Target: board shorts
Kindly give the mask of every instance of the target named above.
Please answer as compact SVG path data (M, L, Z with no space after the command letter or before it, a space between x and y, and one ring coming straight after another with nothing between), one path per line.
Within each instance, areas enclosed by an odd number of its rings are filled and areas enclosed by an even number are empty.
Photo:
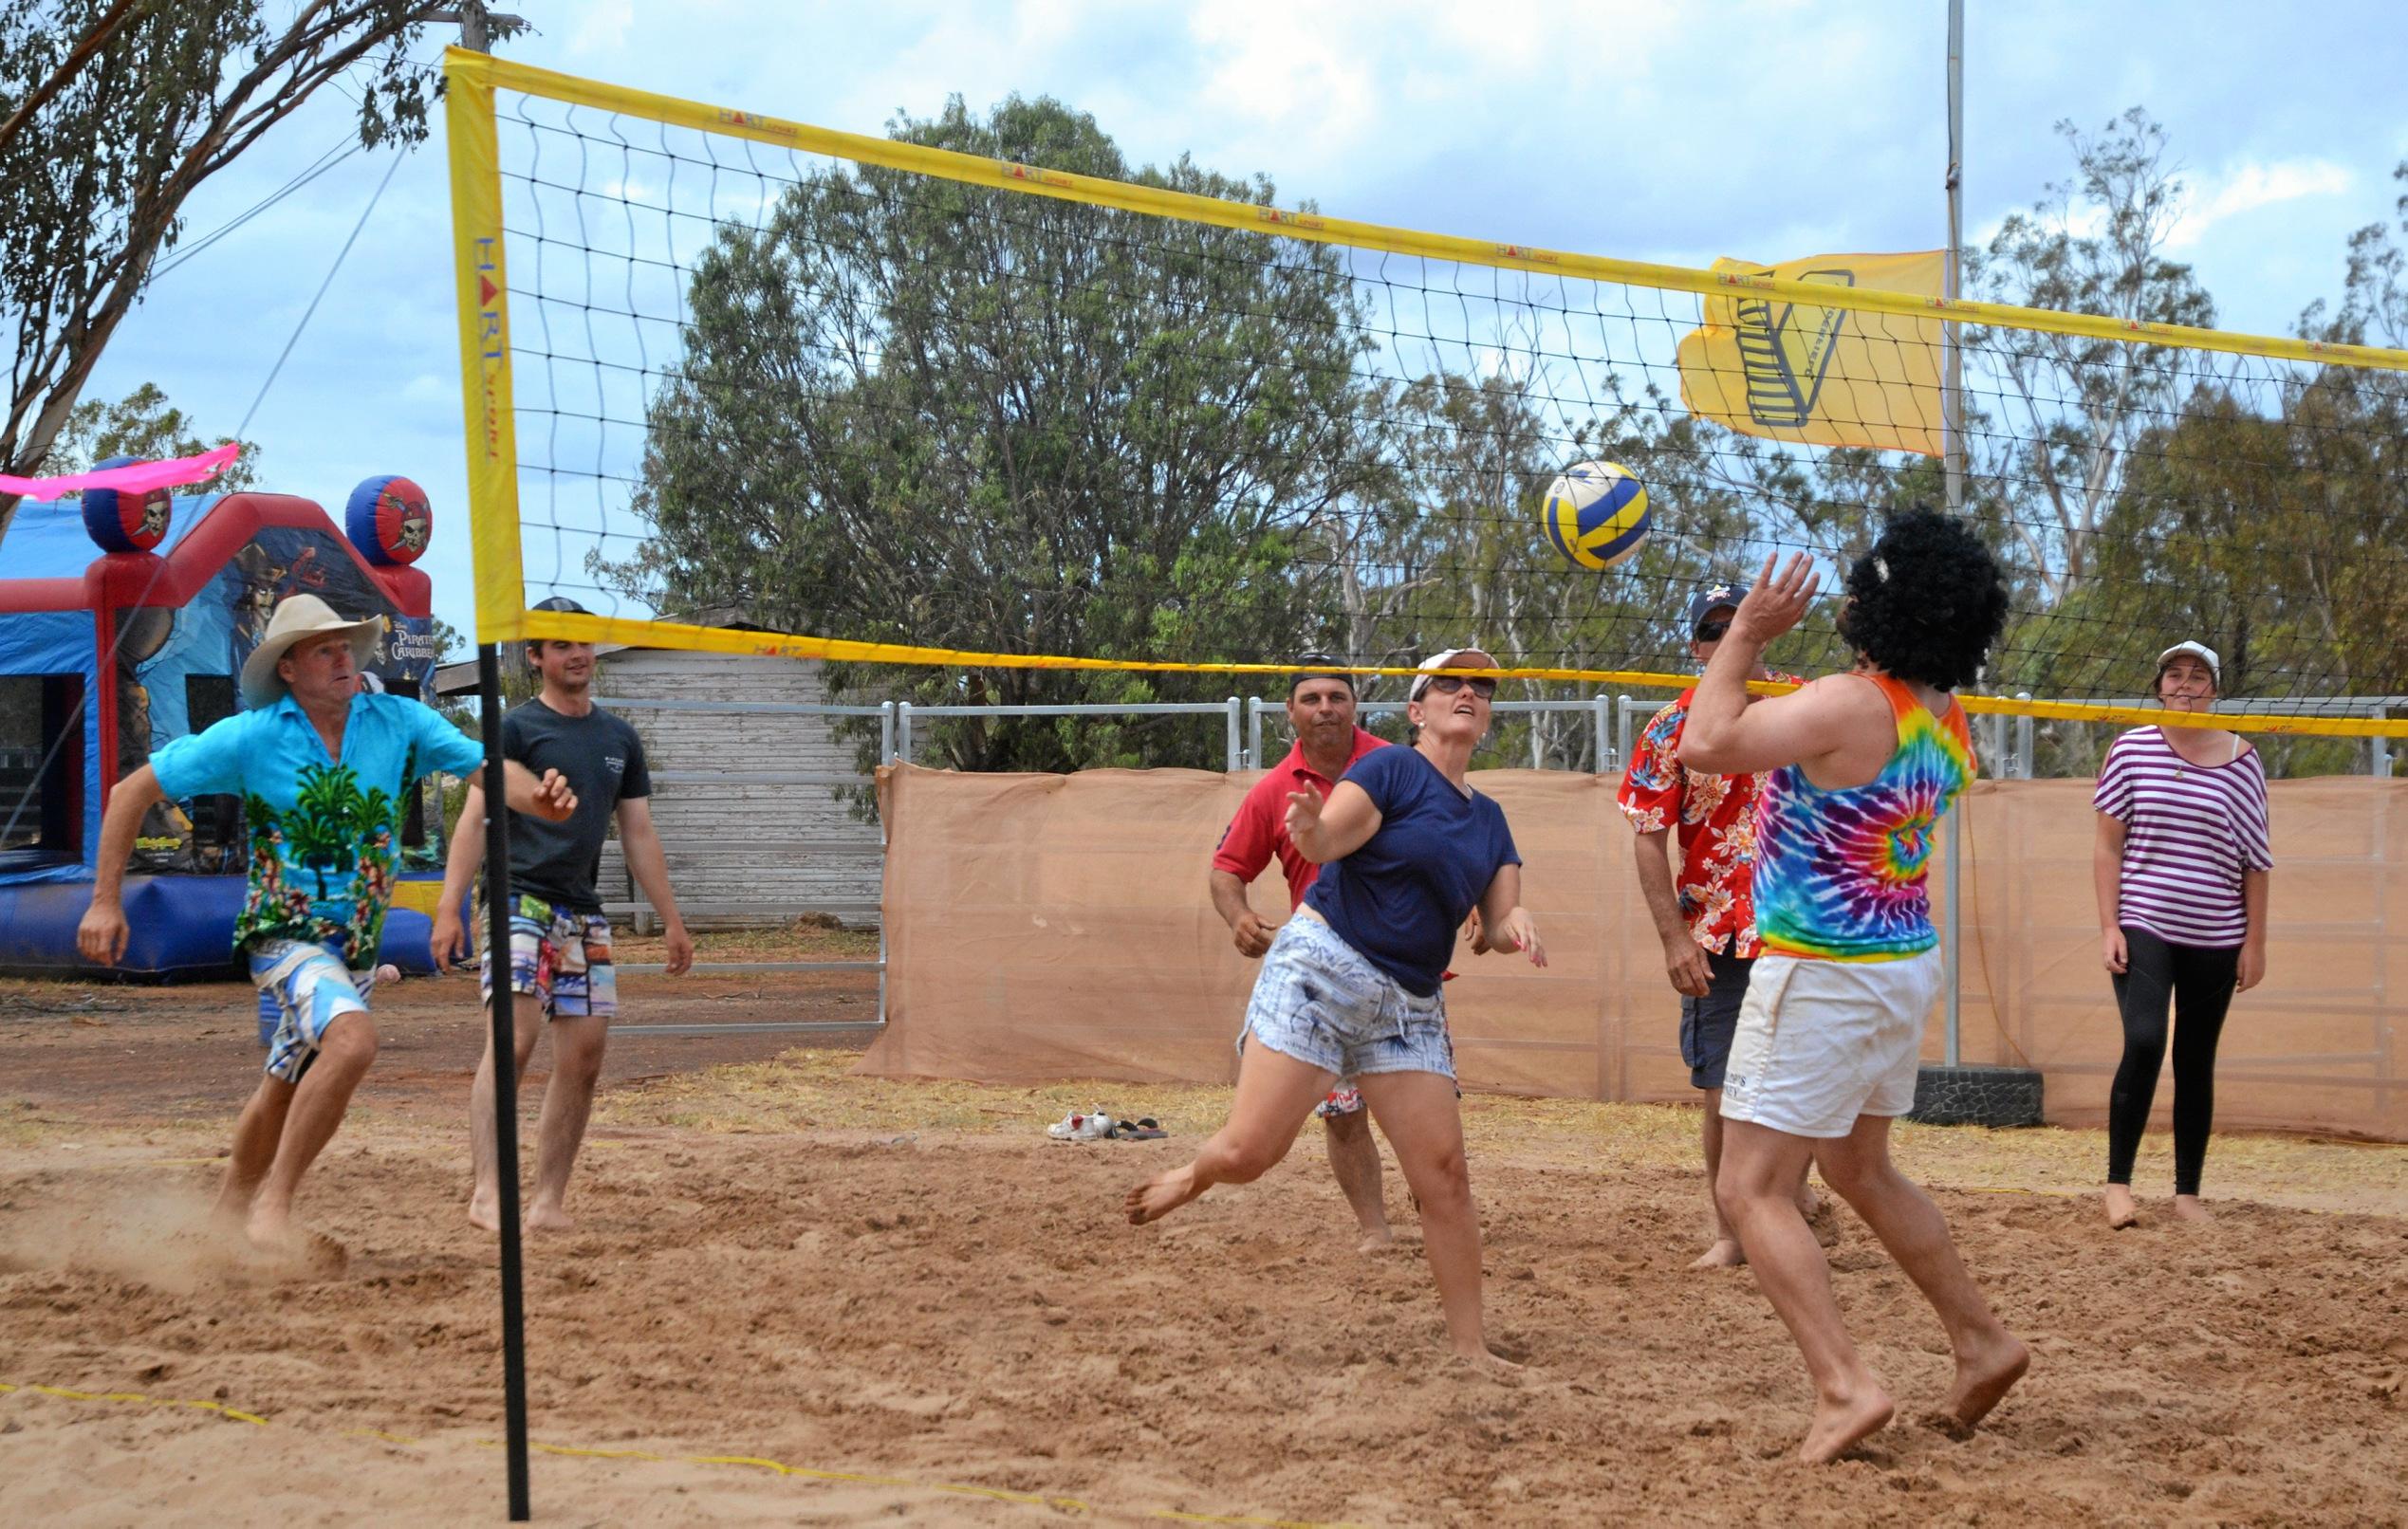
M1319 919L1298 915L1280 927L1252 989L1239 1047L1249 1039L1345 1079L1377 1073L1429 1072L1453 1079L1454 1072L1442 989L1424 997L1410 993Z
M509 922L512 993L537 996L547 1019L588 1017L609 1019L616 1014L616 984L609 920L599 914L584 913L533 895L513 897ZM490 1005L493 995L490 949L480 966L480 1000Z
M251 979L261 991L263 1006L272 1004L278 1018L269 1039L265 1073L285 1082L297 1085L317 1055L327 1028L343 1015L368 1012L368 998L375 982L374 970L349 969L339 946L273 938L252 941L246 949Z
M1720 1108L1723 1118L1749 1121L1797 1136L1825 1139L1847 1135L1861 1115L1904 1115L1914 1104L1925 1022L1944 985L1946 967L1936 948L1898 961L1844 962L1768 954L1756 960L1728 1058Z
M1681 995L1679 1039L1682 1059L1690 1069L1693 1088L1709 1091L1721 1088L1737 1022L1756 959L1707 951L1710 972L1709 992L1702 997Z

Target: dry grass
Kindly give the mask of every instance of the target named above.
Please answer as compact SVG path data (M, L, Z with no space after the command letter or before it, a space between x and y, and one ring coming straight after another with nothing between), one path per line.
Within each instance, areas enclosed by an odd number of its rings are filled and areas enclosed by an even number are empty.
M1176 1137L1196 1139L1219 1126L1230 1105L1230 1089L1186 1085L1068 1082L1031 1087L855 1077L856 1052L797 1049L768 1062L725 1066L613 1092L598 1102L597 1119L621 1126L668 1126L732 1133L832 1131L888 1135L933 1130L1028 1137L1070 1111L1097 1107L1117 1115L1156 1116ZM1683 1168L1696 1161L1699 1115L1690 1108L1468 1095L1464 1101L1466 1134L1473 1152L1509 1144L1524 1162L1566 1166ZM2210 1161L2209 1194L2310 1209L2408 1213L2408 1148L2266 1135L2220 1135ZM1940 1128L1900 1123L1895 1136L1898 1159L1916 1178L1954 1188L2069 1195L2095 1190L2105 1153L2104 1133L2097 1130ZM2156 1131L2145 1143L2135 1181L2143 1187L2171 1184L2168 1133Z
M823 915L813 915L780 928L695 931L696 960L724 962L876 960L879 943L877 931L843 929ZM630 964L664 961L666 945L659 934L639 936L621 930L614 936L613 949L617 960Z

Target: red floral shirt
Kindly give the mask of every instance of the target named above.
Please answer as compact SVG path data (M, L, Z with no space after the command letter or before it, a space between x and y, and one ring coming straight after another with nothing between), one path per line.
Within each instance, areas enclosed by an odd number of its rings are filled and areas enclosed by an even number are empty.
M1767 774L1719 776L1688 769L1678 764L1679 745L1694 687L1656 712L1635 746L1616 803L1639 833L1676 831L1681 853L1675 884L1682 916L1694 939L1704 950L1751 959L1762 953L1750 888L1755 851L1756 804Z

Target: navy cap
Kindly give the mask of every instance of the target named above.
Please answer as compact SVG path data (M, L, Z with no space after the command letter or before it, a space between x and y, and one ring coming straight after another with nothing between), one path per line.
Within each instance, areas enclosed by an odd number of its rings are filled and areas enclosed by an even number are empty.
M1725 581L1709 585L1692 597L1688 603L1686 628L1691 636L1713 610L1728 607L1734 610L1749 593L1749 585Z
M592 614L583 605L565 596L553 596L537 602L529 608L533 611L573 614Z
M1289 675L1290 698L1298 687L1311 679L1334 679L1344 683L1352 692L1357 689L1356 676L1337 659L1324 653L1310 652L1297 655L1298 672Z

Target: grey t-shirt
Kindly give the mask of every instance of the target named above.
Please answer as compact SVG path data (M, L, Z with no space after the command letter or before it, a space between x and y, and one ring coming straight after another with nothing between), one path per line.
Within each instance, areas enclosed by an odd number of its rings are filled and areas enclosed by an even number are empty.
M582 913L600 913L602 905L596 888L601 854L617 805L621 800L648 798L652 791L639 736L628 722L598 707L582 718L558 713L537 696L506 713L503 725L504 754L540 777L546 769L559 770L578 796L578 806L568 822L555 823L514 811L509 825L511 894L535 896Z

